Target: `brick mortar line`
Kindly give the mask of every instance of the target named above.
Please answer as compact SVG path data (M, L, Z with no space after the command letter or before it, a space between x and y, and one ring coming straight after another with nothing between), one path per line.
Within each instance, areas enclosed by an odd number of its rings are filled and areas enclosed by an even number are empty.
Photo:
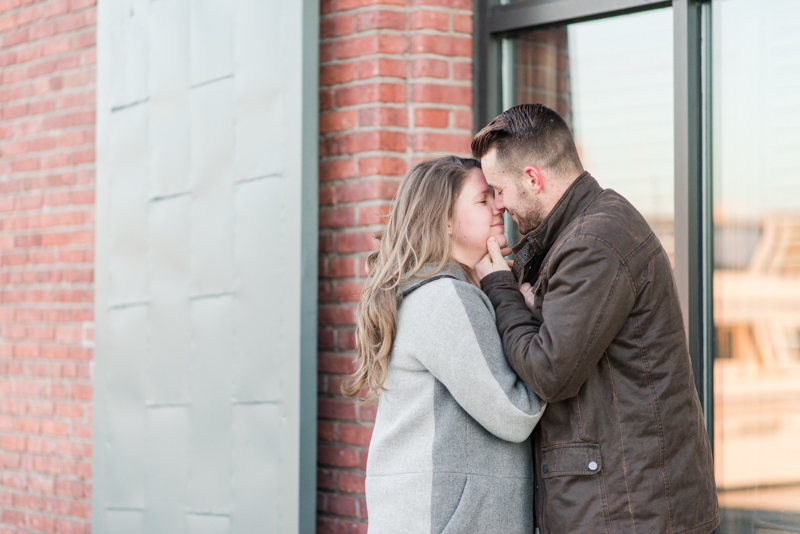
M411 99L404 102L376 100L341 106L334 106L320 111L320 116L324 116L336 111L344 111L354 109L368 109L378 107L386 107L392 109L405 109L409 107L433 106L436 107L457 107L471 110L471 104L459 104L448 102L437 102L429 100L419 101ZM434 83L389 84L390 85L407 86L413 90L414 86L425 85L440 85L449 88L470 88L469 85L460 80L450 84ZM366 86L371 84L358 84L350 87ZM446 81L443 78L439 81Z
M94 202L90 203L84 202L70 202L63 204L53 204L43 203L41 207L27 210L13 210L0 212L0 214L12 214L7 216L0 215L0 223L7 219L23 217L27 214L47 208L50 208L45 211L41 211L38 215L57 215L63 213L70 213L74 211L87 212L92 210L83 210L67 209L71 206L94 206ZM28 198L39 195L35 195L25 194L33 191L41 191L40 195L44 196L48 196L44 191L51 191L55 195L66 191L53 191L50 189L40 188L42 189L28 189L24 192L12 191L1 193L4 198L13 198L15 199ZM34 227L30 229L45 228L70 227L75 226L70 224L69 225L55 224L57 225L42 227ZM90 189L79 189L77 193L84 193L88 191L94 191L94 187ZM58 188L65 187L71 186L58 186ZM36 217L36 215L30 215L30 217ZM36 178L47 178L45 176Z
M320 158L322 164L332 161L347 159L382 158L401 159L407 161L405 158L398 156L399 152L384 150L372 150L351 154L338 154L326 156L324 158ZM354 180L363 177L357 176L345 178L348 180ZM320 180L320 184L331 182L335 180ZM370 174L365 176L384 176L379 174ZM403 176L396 176L395 178L399 180ZM336 179L340 181L345 179Z
M67 15L71 13L77 13L94 9L96 9L96 4L93 4L73 10L69 10L65 13L60 13L36 20L48 20ZM17 7L12 7L0 12L4 16L8 14L14 14L32 8L28 6L34 2L28 1L27 5L21 5ZM57 3L54 1L48 2L39 0L39 6L43 7L46 5Z
M66 154L72 155L76 153L80 153L95 149L95 145L73 145L74 149L70 150L66 148L56 148L41 150L30 150L26 152L7 156L0 156L8 160L13 163L30 159L34 159L38 156L44 158ZM57 167L50 167L33 171L12 171L11 175L17 175L25 173L41 173L48 170L68 168L75 168L86 165L93 164L93 160L74 164L68 164ZM31 176L28 178L38 178L43 176ZM48 175L55 174L51 171ZM53 187L64 187L63 185ZM25 191L31 191L34 189L29 189ZM85 184L75 184L79 186Z
M363 133L383 132L390 133L404 133L410 137L425 133L431 133L455 135L464 135L464 132L469 132L465 135L472 137L471 129L452 126L439 127L416 125L406 127L393 125L371 126L358 126L350 128L338 130L333 130L320 135L321 140L326 141L337 138L342 136ZM333 158L341 154L333 154L327 157ZM444 111L463 111L462 110L441 110ZM432 109L426 106L421 109ZM414 129L409 133L407 129ZM352 154L360 154L360 152L356 152ZM439 109L433 108L435 112Z
M66 304L72 303L74 308L81 308L76 304L82 304L87 308L85 309L90 309L89 305L93 305L93 302L87 301L81 301L77 302L73 301L35 301L27 300L21 302L34 303L44 303L49 304L51 308L55 304L68 305ZM21 301L2 302L3 305L13 304ZM15 288L10 291L20 291L25 289ZM74 321L77 322L83 322L81 321ZM62 309L61 307L56 309Z
M325 37L320 37L320 45L336 43L338 41L352 39L356 39L364 37L389 35L394 36L404 36L409 40L418 35L427 36L438 36L472 40L475 32L463 32L452 29L444 30L428 27L398 29L393 27L386 28L371 28L363 30L355 30L350 33Z
M71 224L65 223L44 227L22 228L16 228L0 229L0 232L7 233L16 237L24 237L56 233L64 233L56 231L59 229L66 229L78 231L93 231L96 225L85 222L77 224ZM36 245L39 247L51 247L51 245ZM28 248L26 247L19 247L15 246L14 248ZM46 214L53 215L53 211ZM73 213L67 211L63 213ZM2 225L2 220L0 220L0 225Z
M48 372L52 371L52 366L63 365L62 360L40 358L15 358L11 357L0 360L6 363L29 363L39 365L48 365ZM34 375L40 378L51 378L58 382L63 382L72 383L73 380L79 380L86 383L87 385L91 385L91 378L75 377L63 377L59 376L53 377L49 375ZM28 414L25 412L0 412L3 413L22 415L29 415L33 418L38 417L47 417L34 414ZM92 419L86 419L87 415L82 418L65 418L58 416L68 421L79 421L83 420L88 421ZM85 404L84 401L77 401L73 399L71 404ZM86 363L81 365L88 368L90 362L86 360ZM10 376L35 376L33 375L7 375ZM68 362L73 365L78 365L73 361Z
M339 9L335 8L329 13L321 13L321 18L334 18L338 16L368 12L383 11L389 11L397 13L404 13L409 14L408 9L410 6L413 10L420 11L443 12L449 13L473 15L473 10L444 6L438 6L418 5L414 6L402 5L380 4L373 4L347 9Z
M367 518L362 518L351 516L346 516L336 515L329 512L324 512L320 510L315 511L319 517L335 519L342 519L346 520L351 523L356 522L364 524L367 524ZM318 491L320 491L318 487Z
M24 193L29 192L58 190L69 187L76 188L80 188L80 192L84 192L90 186L95 182L77 183L72 184L65 184L55 185L44 188L36 188L22 189L19 191L8 191L5 193ZM78 171L93 170L94 162L81 163L81 164L68 165L55 169L66 169L69 171ZM37 171L31 171L31 174L36 174L36 176L32 176L33 179L46 178L50 176L68 174L68 172L45 172L41 169ZM16 175L7 180L0 180L0 185L5 184L9 185L22 182L27 179ZM3 213L12 213L9 211L4 211L0 213L1 218ZM22 211L32 211L30 210L19 210ZM75 204L78 205L85 205L83 204Z
M51 418L40 419L36 419L36 415L24 413L4 412L8 415L17 419L21 418L32 419L43 421L55 420ZM92 419L85 415L83 418L75 418L71 419L61 418L54 421L65 423L76 423L78 424L91 423ZM51 435L40 432L37 434L28 433L34 437L42 437L47 436L54 437ZM91 401L83 402L77 402L72 398L74 404L80 404L83 406L91 406ZM73 378L65 378L60 381L68 384L75 383ZM87 379L83 379L82 385L91 385L91 382ZM15 431L9 431L13 433L15 432L19 434L23 432ZM20 376L27 377L27 375L12 375L15 376ZM82 439L88 439L90 443L91 438L79 438ZM32 397L25 396L24 398L28 399Z
M24 228L14 228L0 229L0 232L11 234L16 237L41 235L59 233L72 233L80 231L90 231L94 230L96 225L90 221L85 221L78 223L57 223L50 226L36 226ZM72 210L64 209L70 204L60 204L60 205L50 207L61 208L59 211L54 210L47 212L41 215L53 215L77 213L84 215L92 212L94 210ZM25 216L13 216L0 219L0 227L5 220L22 218ZM52 245L28 245L38 247L52 247Z
M17 246L12 249L3 249L9 252L0 252L2 255L18 253L32 253L47 252L52 250L51 246L43 245L35 247L29 247ZM56 264L63 265L72 265L71 262L56 261L54 262L36 262L36 264L49 265L55 266ZM83 245L89 243L75 243L75 245ZM78 250L86 250L79 247ZM71 249L68 251L73 251L76 249ZM17 237L26 237L24 236L14 236ZM83 263L89 263L88 261ZM60 249L63 250L67 249Z
M372 53L348 58L335 58L325 61L320 62L321 67L346 64L351 64L374 59L383 59L398 60L405 56L405 52L392 54L385 52L376 52ZM458 60L465 63L472 62L472 58L468 56L448 55L437 54L433 52L417 52L408 54L414 59L437 59L448 58L454 60Z
M7 211L0 211L0 222L12 218L24 217L27 214L31 214L30 217L36 217L30 213L49 208L39 214L41 215L55 215L61 213L74 211L85 212L91 210L68 209L71 205L72 207L81 206L94 206L95 202L77 202L71 201L66 203L52 204L46 202L39 208L20 210L15 209ZM95 187L87 187L94 184L91 183L87 184L61 185L48 188L37 188L27 189L20 191L9 191L1 193L4 198L12 198L19 199L42 195L41 196L57 195L66 192L73 192L71 191L63 191L62 188L66 188L73 187L75 192L80 193L84 193L95 191ZM40 179L65 173L47 173L49 174L25 178L18 178L19 180L30 179ZM22 170L17 172L22 175Z
M34 495L73 502L91 502L91 496L78 497L57 493L54 490L52 493L23 491L19 488L12 486L2 486L8 491L17 495ZM21 507L13 505L7 509L12 509L18 511L22 510L33 511L35 515L42 515L60 517L71 521L80 520L88 522L92 519L76 515L66 515L58 513L52 510L46 510L41 508L37 509ZM58 531L43 530L41 531L37 530L36 532L56 532ZM0 526L8 524L0 522ZM24 531L27 532L33 532L35 531Z
M12 118L2 119L2 124L10 125L15 128L21 124L32 122L42 119L56 119L76 113L86 112L95 110L95 108L87 106L77 106L74 108L59 108L52 110L34 114L28 113ZM92 122L83 124L77 124L49 129L26 135L36 135L42 132L48 132L68 129L69 128L87 128L93 126ZM22 105L26 105L30 106L30 103L21 103L14 106Z
M39 513L35 513L33 515L49 517L54 516L55 520L61 517L65 520L76 522L82 520L86 522L91 522L90 518L85 518L76 515L72 516L64 516L49 510L39 509L21 508L13 505L8 509L13 511L32 510ZM41 532L44 533L58 532L58 530L54 531L48 530L37 530L31 531L26 531L32 534ZM0 526L12 525L8 523L0 523ZM86 497L87 502L91 500L91 497ZM73 502L84 502L82 501L70 501ZM20 495L25 495L25 493L20 493ZM63 495L59 497L63 499Z
M95 182L79 183L73 184L64 184L52 186L45 188L38 188L22 189L21 191L9 192L7 193L22 193L36 191L42 191L57 190L63 188L80 188L81 193ZM54 169L66 169L78 171L87 170L92 170L96 162L85 162L85 163L66 165ZM39 178L45 178L54 175L62 175L66 172L45 172L51 169L40 170L34 171L29 171L33 176L29 177L34 179ZM19 183L27 178L17 176L7 180L0 180L0 184L10 184L15 182ZM22 211L33 211L31 210L19 210ZM0 212L1 213L10 213L8 212ZM17 172L22 174L22 171Z
M96 148L96 142L92 141L85 141L84 143L76 145L57 146L52 148L36 150L30 150L16 154L0 156L5 159L17 161L21 159L30 159L31 155L43 154L52 155L67 152L78 152ZM11 142L32 142L43 138L54 137L57 143L59 135L78 132L83 133L94 131L91 129L83 130L67 128L49 130L43 130L35 134L29 134L26 136L15 136L13 141L6 141L2 143L4 145ZM65 165L58 167L53 167L28 171L14 171L13 174L24 172L28 172L32 174L40 174L48 172L52 174L60 169L69 168L77 170L84 170L92 167L97 161L83 161L83 162ZM0 183L12 181L10 180L0 180ZM58 132L49 134L46 132ZM85 185L87 184L75 184L73 185Z
M419 52L404 54L406 53L389 54L387 53L378 52L358 57L363 59L354 60L356 58L336 58L329 61L320 63L320 67L343 65L351 64L366 60L381 59L400 61L413 61L423 59L450 61L462 63L473 63L469 56L439 54L434 52ZM409 75L408 77L397 78L404 79L414 79L414 77ZM329 87L328 85L321 85L320 90ZM371 78L362 78L366 80Z
M5 436L13 436L21 438L27 438L31 437L35 438L42 437L52 437L56 434L46 434L43 432L24 432L16 430L3 432ZM37 419L33 417L16 417L13 419L31 419L37 421L53 421L57 423L62 423L71 425L71 423L84 424L91 423L91 419L82 419L77 421L68 419ZM75 443L77 439L82 443L91 443L92 439L70 435L69 438L70 443ZM38 457L47 458L54 458L54 456L46 454L42 454ZM27 472L21 468L19 470L23 472ZM74 475L63 475L66 476L76 476ZM60 433L58 436L63 437Z
M88 266L94 263L88 261L71 263L58 260L52 263L39 262L37 263L29 263L29 265L45 265L50 267L43 269L43 271L64 270L80 270L70 268L79 265L86 265ZM10 274L18 272L25 272L20 265L5 265L4 267L4 271L9 273ZM93 250L94 247L88 248L81 249L70 249L69 252L75 252L80 251ZM54 284L51 282L40 282L43 284ZM75 284L79 282L66 282L64 283ZM92 284L92 282L82 282L80 283ZM31 285L36 284L33 281ZM8 271L5 271L7 267ZM15 269L21 269L18 271Z
M91 422L91 418L84 416L80 418L67 418L59 416L58 421L65 422ZM40 416L35 414L31 414L10 412L1 412L9 415L26 416L25 418L49 417L47 416ZM48 364L57 365L58 363L52 360L42 360L41 358L35 359L31 358L31 363L36 362L40 365ZM53 377L59 382L72 383L77 378L69 377L65 378L61 377ZM12 363L19 362L19 358L2 360L6 363ZM88 385L91 385L91 379L80 379ZM84 405L87 403L77 402L73 399L73 404L79 404ZM10 376L23 376L28 377L32 375L7 375ZM51 419L43 419L47 421Z
M0 32L0 38L21 31L32 28L38 25L48 24L93 11L97 11L97 4L89 6L45 17L43 15L36 19L19 26L14 26L7 30ZM0 17L4 18L10 15L18 14L22 11L30 8L21 6L16 8L11 8L1 13ZM71 30L39 38L36 41L61 35L84 28L98 26L96 22Z
M71 289L77 291L87 291L91 290L91 287L86 287L82 288L73 286L78 285L73 282L59 282L57 283L47 283L49 288L38 288L27 286L20 284L13 284L7 291L21 290L34 291L40 290L43 291L51 290L56 291L67 289ZM51 304L57 302L76 302L74 301L37 301L27 300L23 302L50 302ZM60 283L69 284L67 287L53 288L51 284L62 284ZM81 300L80 303L84 303L91 304L91 301ZM11 304L8 302L3 302L4 305ZM74 321L78 323L83 321ZM92 284L87 282L84 284ZM13 302L19 302L18 300Z
M404 85L409 78L397 76L376 76L367 78L358 78L353 80L326 85L319 87L321 91L358 86L382 84L391 85ZM414 85L425 82L430 82L430 84L439 84L446 81L451 81L457 83L470 81L453 77L449 73L447 77L419 76L412 76L410 79ZM457 62L467 64L472 62Z
M96 63L83 63L85 58L81 58L82 60L80 65L67 67L61 69L57 68L52 71L32 76L27 76L27 72L24 78L8 83L3 84L4 89L12 90L19 87L23 87L34 82L34 81L57 77L60 75L79 74L92 74L96 82ZM56 62L61 59L76 55L84 55L89 51L94 49L93 45L76 49L71 53L65 53L55 54L25 61L21 63L14 63L2 67L13 72L22 71L50 62ZM50 89L45 93L39 95L45 95L74 87L84 87L91 84L90 82L85 85L73 86L60 89Z
M28 104L28 105L50 99L55 100L63 96L72 96L85 95L96 91L85 89L85 86L77 86L73 87L58 89L59 90L50 89L46 92L32 95L24 95L19 98L11 98L3 104L13 103L13 105ZM95 106L88 104L82 104L80 105L65 107L56 107L49 112L41 113L52 113L59 110L79 109L84 108L84 110L96 110ZM3 121L14 122L24 117L30 117L31 114L21 116L3 120Z
M50 513L56 516L61 516L73 519L81 517L82 516L65 516L62 514L40 508L30 508L12 505L11 509L37 511L41 513ZM6 488L10 488L10 493L17 495L28 495L29 493L21 491L19 488L4 486ZM54 493L50 494L43 494L46 495L52 495L52 498L57 499L62 499L66 496ZM90 500L90 497L86 496L85 499ZM90 520L89 518L86 518L86 522ZM81 501L74 501L77 502L83 502ZM0 523L1 526L4 523ZM46 532L52 532L51 530Z
M69 69L57 70L29 78L25 78L14 82L3 84L3 86L8 87L9 91L19 88L23 89L30 85L35 85L37 81L41 81L45 80L51 82L53 78L63 78L75 74L81 74L87 72L87 69L81 69L78 67L70 67ZM83 92L87 93L96 92L95 80L90 80L84 84L78 85L63 86L59 89L49 89L45 92L25 96L19 100L29 99L33 102L37 102L40 100L51 98L55 99L59 96ZM23 115L2 120L6 121L16 121L23 117L27 117L31 115ZM97 108L86 103L85 107L95 109ZM8 100L8 102L13 102L13 100ZM59 108L62 109L70 109L68 108Z
M369 85L382 84L393 85L404 85L408 84L415 85L420 84L425 80L432 80L434 85L447 81L451 81L458 84L463 84L470 81L452 77L448 72L448 77L417 76L409 75L404 77L396 76L378 76L367 78L356 79L345 82L340 82L319 87L321 91L335 89L339 87L345 87ZM465 61L460 61L457 63L470 64L472 62ZM442 57L453 58L450 56L438 56ZM400 83L398 80L404 80Z
M96 97L96 87L90 82L85 83L87 84L62 87L58 89L49 88L46 92L24 95L20 98L10 99L7 102L23 101L28 100L34 102L38 102L42 100L51 99L55 100L61 96L72 96L82 94L89 95L94 92ZM24 89L31 85L35 85L37 81L46 81L50 82L54 78L64 77L71 74L80 74L87 71L78 67L70 67L69 69L57 70L46 74L28 78L8 84L2 84L7 87L10 95L13 90L19 88ZM90 104L83 104L75 107L82 107L88 109L95 110L97 106ZM30 115L25 115L3 120L10 121L15 121ZM59 109L72 109L70 108L55 108L51 113Z
M93 45L89 45L67 51L49 55L46 55L20 62L10 63L2 67L13 72L20 71L41 65L50 62L58 62L58 60L68 58L76 55L81 56L81 64L77 66L72 66L59 69L58 67L53 71L33 76L27 76L20 80L14 82L3 84L5 89L12 89L32 80L38 80L48 76L53 77L54 74L67 72L72 73L87 73L87 71L96 70L96 62L92 63L85 63L85 56L91 51L95 49Z
M73 265L88 264L93 263L88 261L84 262L76 262L74 263L57 260L51 263L39 262L33 264L36 265L50 265L54 267L68 267ZM88 247L84 248L76 247L78 248L66 250L67 249L62 249L66 252L73 252L90 250L95 247ZM18 267L20 266L14 265L7 265L3 267ZM7 252L2 255L8 254L12 254L15 252ZM22 253L25 251L19 250L15 253ZM9 272L16 272L10 269L9 268Z
M19 126L24 125L46 119L59 119L77 113L82 113L95 110L86 106L76 106L68 108L56 108L52 110L33 114L29 113L16 117L8 119L2 119L4 124L11 126L16 130ZM49 132L64 130L71 128L83 131L83 129L89 130L93 129L93 124L89 123L83 123L47 129L43 129L29 133L15 132L13 139L22 138L45 135ZM26 105L30 106L32 103L20 103L14 105ZM6 137L3 144L10 142Z
M374 207L376 208L385 206L391 202L391 200L370 199L359 203L359 201L338 203L331 205L321 205L320 209L342 209L365 208ZM366 229L366 226L362 227Z
M331 139L343 135L349 135L366 132L406 133L409 136L414 136L420 134L431 133L443 135L466 135L472 138L471 130L466 128L458 128L451 126L443 127L439 128L430 126L410 126L407 128L413 128L414 132L410 133L406 132L406 127L398 126L382 126L376 127L370 126L362 127L357 127L332 131L320 136L323 140ZM462 132L471 132L466 134Z
M323 228L329 230L335 231L339 235L358 233L365 233L374 232L384 228L386 226L382 224L374 224L370 225L358 226L334 227L329 227ZM362 254L367 254L374 251L366 251ZM320 230L324 229L322 228Z
M34 247L15 247L12 249L3 249L9 252L0 252L2 255L15 253L31 253L52 251L54 247L58 247L56 250L72 251L79 250L93 249L94 242L85 242L83 243L79 243L60 245L41 245ZM55 265L74 265L70 262L57 261L52 263L40 263L38 264ZM86 264L91 262L82 262ZM78 245L84 245L82 247ZM72 248L73 245L76 248Z

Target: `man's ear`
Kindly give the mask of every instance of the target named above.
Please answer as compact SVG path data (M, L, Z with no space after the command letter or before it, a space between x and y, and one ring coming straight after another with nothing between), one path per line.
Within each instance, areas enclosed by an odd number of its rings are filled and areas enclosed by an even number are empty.
M537 167L531 166L526 166L523 171L524 175L523 180L526 186L530 188L533 193L538 195L542 192L543 186L543 173Z

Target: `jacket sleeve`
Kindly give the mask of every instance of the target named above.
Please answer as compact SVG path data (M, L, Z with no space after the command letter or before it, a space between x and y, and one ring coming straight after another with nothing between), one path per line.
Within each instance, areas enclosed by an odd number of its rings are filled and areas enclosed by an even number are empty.
M488 431L505 441L520 442L526 440L542 416L545 405L512 370L505 359L490 304L479 289L469 284L451 279L445 279L428 284L414 292L418 298L405 301L412 306L403 311L404 327L414 329L417 358L446 388L460 406Z
M627 319L633 307L635 297L630 279L624 265L613 251L604 244L592 238L576 237L565 244L554 256L550 263L551 274L541 304L541 319L537 320L526 305L511 272L493 273L482 280L482 287L496 309L497 324L509 364L541 398L548 402L555 402L576 396L583 384Z

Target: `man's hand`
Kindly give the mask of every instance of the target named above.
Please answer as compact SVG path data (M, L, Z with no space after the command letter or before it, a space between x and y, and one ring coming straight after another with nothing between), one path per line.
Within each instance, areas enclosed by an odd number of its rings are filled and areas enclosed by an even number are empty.
M526 304L532 313L534 310L535 303L534 296L533 287L530 283L524 282L520 287L520 291L524 298Z
M503 271L511 271L510 267L511 261L504 258L500 246L495 237L490 237L488 241L488 253L475 267L476 274L481 279L494 272Z

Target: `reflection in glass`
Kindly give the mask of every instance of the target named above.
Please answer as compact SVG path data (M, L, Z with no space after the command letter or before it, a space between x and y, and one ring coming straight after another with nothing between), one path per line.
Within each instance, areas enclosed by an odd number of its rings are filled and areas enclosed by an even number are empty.
M647 12L535 31L505 41L503 108L525 103L542 103L560 113L572 128L584 167L605 187L614 189L633 203L650 223L672 259L674 255L673 66L672 9L660 9Z
M715 0L712 4L713 115L714 265L714 295L716 354L714 363L716 476L723 517L722 533L800 532L800 321L800 107L800 3L795 0L752 1L748 0Z

